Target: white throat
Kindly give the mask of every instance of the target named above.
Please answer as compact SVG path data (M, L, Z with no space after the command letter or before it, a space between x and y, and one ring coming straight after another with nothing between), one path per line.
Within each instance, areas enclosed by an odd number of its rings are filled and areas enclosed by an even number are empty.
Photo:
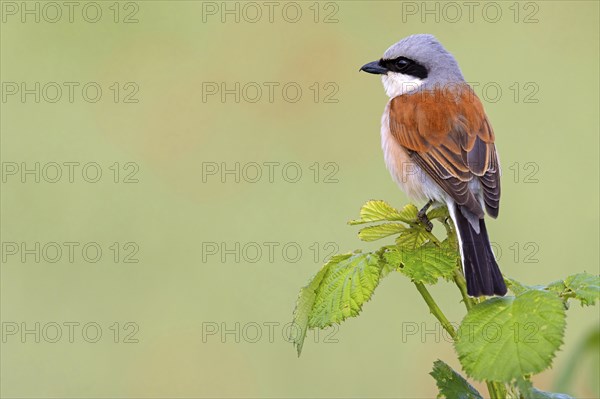
M393 72L389 72L385 75L382 75L382 80L385 91L389 98L393 98L416 90L423 84L423 80L416 77L399 73Z

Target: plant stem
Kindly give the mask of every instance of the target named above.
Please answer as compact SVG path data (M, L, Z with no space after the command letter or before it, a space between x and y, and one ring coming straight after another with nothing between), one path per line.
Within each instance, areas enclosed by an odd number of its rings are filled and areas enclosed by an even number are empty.
M506 389L504 385L498 382L488 381L486 381L486 383L491 399L506 399L507 397L507 393Z
M486 383L488 390L491 399L503 399L505 398L500 398L500 396L498 396L498 393L496 388L493 382L489 381L486 381Z
M414 282L417 289L422 296L429 308L431 313L435 316L452 338L454 340L456 340L458 336L454 328L443 313L423 283L419 282Z
M468 296L466 285L466 282L459 268L455 268L454 275L454 281L461 293L462 298L466 308L468 312L476 303L474 299Z

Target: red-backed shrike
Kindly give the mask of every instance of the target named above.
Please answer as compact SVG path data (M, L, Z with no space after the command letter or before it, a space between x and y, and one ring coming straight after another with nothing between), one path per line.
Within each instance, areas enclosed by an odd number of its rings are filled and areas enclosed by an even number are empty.
M498 216L500 195L500 168L494 141L494 133L480 101L465 80L455 59L432 35L420 34L407 37L390 47L381 59L364 65L360 70L381 75L385 90L390 99L386 106L382 119L381 136L386 165L397 184L414 200L428 201L418 216L428 228L433 227L424 214L431 204L446 204L456 229L469 296L494 295L505 295L507 289L491 248L484 220L484 208L493 219Z

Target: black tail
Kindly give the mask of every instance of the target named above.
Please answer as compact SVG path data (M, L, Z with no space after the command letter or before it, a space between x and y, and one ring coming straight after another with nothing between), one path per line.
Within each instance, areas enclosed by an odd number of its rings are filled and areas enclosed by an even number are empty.
M485 224L483 218L479 219L479 235L463 214L461 207L455 205L455 210L452 215L459 234L463 269L467 284L467 290L469 295L475 297L484 295L489 296L496 295L503 296L507 293L507 289L491 248ZM469 215L469 210L465 212Z

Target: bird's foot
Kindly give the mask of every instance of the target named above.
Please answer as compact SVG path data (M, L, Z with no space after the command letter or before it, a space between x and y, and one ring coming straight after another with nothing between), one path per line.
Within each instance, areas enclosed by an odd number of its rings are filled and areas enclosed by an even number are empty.
M417 217L420 223L424 225L425 229L429 232L431 232L433 228L433 224L432 223L428 218L426 214L424 212L423 214L419 213Z
M431 200L418 212L417 217L418 221L423 225L428 232L431 232L433 228L433 224L432 223L428 218L426 212L433 202Z

